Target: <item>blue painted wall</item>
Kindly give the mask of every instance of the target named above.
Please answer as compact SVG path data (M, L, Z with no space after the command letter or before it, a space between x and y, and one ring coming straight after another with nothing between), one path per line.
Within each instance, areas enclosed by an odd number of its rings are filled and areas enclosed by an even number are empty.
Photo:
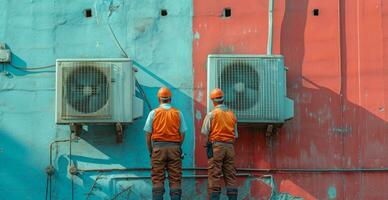
M193 167L194 136L193 131L193 104L192 97L193 89L192 66L192 0L172 1L142 0L127 1L123 0L3 0L0 6L0 42L6 43L13 53L13 64L20 66L40 66L54 64L56 58L79 58L124 57L107 25L109 23L127 54L134 60L139 71L137 76L154 108L158 104L155 97L158 87L164 85L173 88L173 104L183 112L189 128L184 145L185 158L183 167ZM33 72L27 72L15 69L5 64L0 70L0 180L0 199L44 199L46 186L46 175L44 169L49 165L49 145L53 140L69 138L69 127L56 125L54 121L55 91L55 68ZM78 168L150 167L143 131L144 117L128 127L122 144L116 144L113 127L90 127L84 130L80 140L72 144L72 159ZM148 172L105 173L97 182L94 189L90 192L98 173L83 173L74 178L74 191L75 199L85 199L90 191L89 199L110 199L121 190L133 185L127 192L123 193L126 199L150 199L151 189L150 180L141 178L133 181L122 180L122 176L149 176ZM69 155L69 143L59 143L53 147L54 165L56 172L52 179L53 199L71 199L71 179L68 173ZM194 188L193 183L185 181L184 185L187 196ZM93 12L92 18L86 18L82 12L89 7ZM160 16L160 9L167 9L168 16ZM149 114L148 109L144 107L145 115Z

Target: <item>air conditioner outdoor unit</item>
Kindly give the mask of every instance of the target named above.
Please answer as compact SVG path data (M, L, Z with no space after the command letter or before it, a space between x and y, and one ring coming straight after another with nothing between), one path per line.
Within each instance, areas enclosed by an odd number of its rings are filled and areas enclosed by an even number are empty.
M280 124L293 117L293 101L286 96L286 68L284 64L283 56L279 55L208 55L208 104L207 108L209 112L214 107L209 97L210 91L217 87L221 88L225 92L224 103L235 112L239 122L263 123Z
M143 115L143 101L135 96L135 83L134 70L131 60L118 58L120 59L57 59L56 64L56 124L63 124L78 123L82 124L129 123Z

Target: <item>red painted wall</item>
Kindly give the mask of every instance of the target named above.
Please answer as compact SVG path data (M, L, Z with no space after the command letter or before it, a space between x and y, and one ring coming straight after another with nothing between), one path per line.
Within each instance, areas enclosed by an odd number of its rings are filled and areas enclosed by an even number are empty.
M245 168L320 169L347 168L388 168L388 53L388 5L382 0L328 0L324 1L314 0L275 0L274 23L274 53L284 55L286 64L289 69L288 76L288 94L295 102L295 117L284 125L279 133L267 139L262 130L256 127L239 127L240 137L236 143L237 167ZM204 138L200 136L200 128L206 112L206 63L208 54L222 53L243 54L265 54L268 23L268 0L262 0L195 0L194 7L193 32L194 36L193 47L195 112L202 118L196 118L196 151L195 158L197 166L206 166L207 162L203 146ZM309 199L329 199L334 196L328 190L335 188L335 199L388 199L388 190L384 189L388 182L388 172L370 173L300 173L274 174L281 191ZM221 18L222 9L227 7L232 8L232 16L228 18ZM316 8L320 10L320 16L314 16L311 11ZM252 191L260 190L252 184Z

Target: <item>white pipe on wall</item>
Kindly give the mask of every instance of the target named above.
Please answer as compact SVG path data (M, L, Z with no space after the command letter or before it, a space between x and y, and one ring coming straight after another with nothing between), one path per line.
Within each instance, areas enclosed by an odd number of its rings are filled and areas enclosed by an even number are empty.
M268 33L267 50L267 55L272 55L272 51L273 35L273 14L274 0L269 0L269 16Z

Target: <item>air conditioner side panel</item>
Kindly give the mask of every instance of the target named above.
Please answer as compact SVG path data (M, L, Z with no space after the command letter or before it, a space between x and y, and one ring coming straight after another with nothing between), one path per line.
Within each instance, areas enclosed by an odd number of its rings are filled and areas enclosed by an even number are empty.
M55 103L56 101L55 110L55 121L57 124L64 123L65 123L62 119L61 117L62 113L62 97L63 99L62 92L62 69L63 68L59 67L59 64L57 60L56 67L56 88Z
M135 96L133 96L133 110L132 115L133 119L135 119L139 118L143 116L143 110L144 104L143 100Z
M284 113L286 93L286 79L285 72L284 61L283 59L279 59L278 61L277 72L278 85L277 92L278 90L277 98L278 112L278 117L277 121L274 122L279 123L284 123Z
M217 71L216 65L217 67L216 63L218 59L209 57L208 59L207 68L207 94L206 98L207 104L207 113L209 113L214 107L212 102L210 99L210 94L213 89L215 89L216 85L217 78L216 69Z
M283 113L283 117L284 121L291 119L294 117L294 101L291 99L287 97L287 84L286 86L287 80L287 67L284 67L284 74L283 72L284 80L284 96Z
M133 72L132 67L130 63L113 63L112 69L113 73L113 77L112 84L113 85L111 98L113 101L113 111L112 115L113 117L112 121L115 122L129 123L133 121L132 112L133 111L132 106L133 101L132 98L133 90L133 86L132 82Z

